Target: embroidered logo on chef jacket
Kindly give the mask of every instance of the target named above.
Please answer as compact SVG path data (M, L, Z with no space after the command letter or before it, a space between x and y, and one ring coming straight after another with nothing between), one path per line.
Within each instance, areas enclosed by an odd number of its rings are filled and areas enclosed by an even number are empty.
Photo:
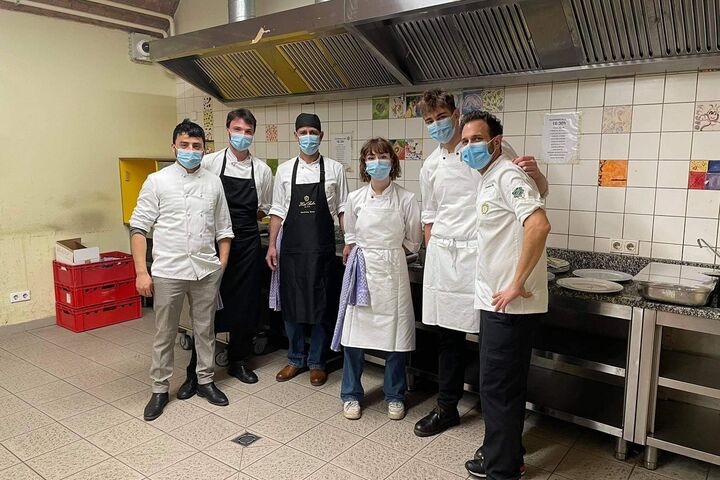
M484 216L485 215L489 212L490 206L488 202L483 202L481 206L481 212Z

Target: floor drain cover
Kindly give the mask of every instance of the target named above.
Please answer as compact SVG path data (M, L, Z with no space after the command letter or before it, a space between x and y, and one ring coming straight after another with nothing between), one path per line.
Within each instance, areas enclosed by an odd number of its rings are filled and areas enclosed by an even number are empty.
M260 439L261 437L248 432L246 432L231 441L243 446L248 446Z

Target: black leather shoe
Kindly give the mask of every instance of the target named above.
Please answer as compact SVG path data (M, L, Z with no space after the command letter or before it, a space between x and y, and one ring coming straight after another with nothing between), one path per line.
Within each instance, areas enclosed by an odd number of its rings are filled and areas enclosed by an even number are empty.
M177 398L180 400L186 400L194 396L197 392L197 377L188 377L178 390L177 393Z
M223 406L227 406L229 403L227 396L221 391L217 388L213 382L206 384L197 386L197 394L199 397L206 398L208 402L214 405Z
M144 410L144 420L149 421L155 420L162 414L165 407L169 401L169 397L168 393L153 393L150 400L146 406Z
M258 382L258 378L254 371L247 366L243 364L237 364L235 365L231 365L228 370L229 375L236 378L240 381L247 384L253 384Z
M480 478L486 478L487 476L484 465L484 457L482 453L482 447L475 452L473 460L467 461L465 464L467 471L473 476ZM526 469L525 465L523 463L520 467L519 477L525 476Z
M414 431L415 435L421 437L426 437L436 435L454 426L459 425L460 419L458 412L456 408L447 408L438 405L426 416L421 419L415 424Z

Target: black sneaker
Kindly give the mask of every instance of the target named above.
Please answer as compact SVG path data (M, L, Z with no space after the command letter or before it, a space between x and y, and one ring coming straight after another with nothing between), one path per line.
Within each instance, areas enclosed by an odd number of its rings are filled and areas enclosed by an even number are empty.
M468 472L473 476L480 478L487 478L487 476L484 465L484 458L480 449L478 449L475 454L473 460L466 461L465 467ZM526 469L525 465L523 463L520 468L520 475L521 477L525 475Z

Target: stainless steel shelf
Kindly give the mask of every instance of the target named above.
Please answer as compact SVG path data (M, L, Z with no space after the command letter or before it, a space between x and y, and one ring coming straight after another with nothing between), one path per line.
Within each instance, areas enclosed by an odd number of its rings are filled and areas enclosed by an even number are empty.
M656 412L654 432L649 434L646 445L720 465L720 411L670 400L658 400Z
M663 350L660 359L658 386L665 387L714 398L720 400L720 360L703 356L668 350Z

